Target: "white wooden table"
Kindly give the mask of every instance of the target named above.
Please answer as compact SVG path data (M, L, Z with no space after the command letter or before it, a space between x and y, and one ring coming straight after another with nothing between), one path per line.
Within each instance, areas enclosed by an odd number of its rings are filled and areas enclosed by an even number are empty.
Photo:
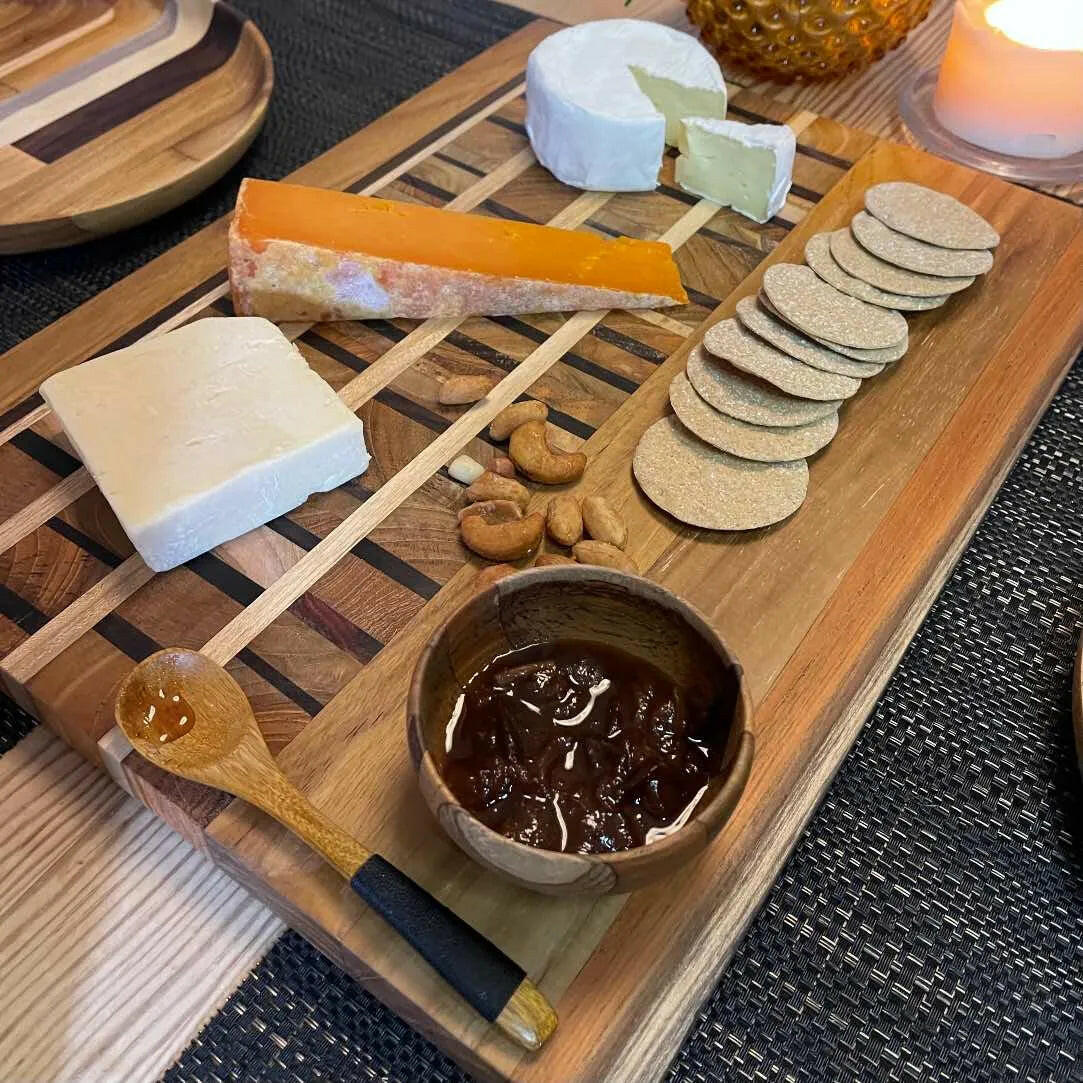
M0 976L0 1079L32 1082L52 1080L150 1080L159 1077L268 949L283 927L276 918L109 780L41 727L0 760ZM731 80L889 138L902 135L895 102L902 83L918 69L939 63L950 18L950 0L938 0L930 17L898 50L866 72L826 84L801 87ZM519 0L518 7L568 22L628 14L689 28L679 0L635 0L626 9L623 0ZM161 952L158 937L163 928L170 937L170 951Z

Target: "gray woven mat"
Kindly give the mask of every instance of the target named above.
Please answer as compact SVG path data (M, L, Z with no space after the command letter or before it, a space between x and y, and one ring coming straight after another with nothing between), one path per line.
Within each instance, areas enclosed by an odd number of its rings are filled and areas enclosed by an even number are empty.
M1069 672L1083 616L1083 367L1076 366L914 642L794 855L674 1063L670 1083L731 1080L858 1081L885 1080L1083 1080L1083 821L1071 736ZM266 131L237 172L199 200L133 235L83 249L0 262L1 342L17 341L229 207L240 172L278 177L522 23L522 16L498 5L460 0L395 0L363 4L318 0L302 5L245 0L275 50L278 85ZM463 1080L457 1068L295 934L286 934L197 1038L168 1076L170 1081ZM0 751L30 727L27 719L0 700Z

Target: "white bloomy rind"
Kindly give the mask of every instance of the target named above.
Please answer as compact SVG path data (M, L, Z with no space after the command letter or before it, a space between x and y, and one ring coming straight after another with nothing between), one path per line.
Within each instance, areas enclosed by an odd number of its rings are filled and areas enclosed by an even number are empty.
M369 461L361 422L275 325L260 317L205 318L171 332L97 358L49 377L40 390L145 563L154 571L165 571L301 505L312 493L332 489L366 471Z
M731 207L758 222L766 222L783 207L791 186L797 139L786 125L752 124L694 116L685 120L679 144L682 152L676 163L676 180L686 191Z
M726 116L726 89L721 69L712 55L692 36L654 23L629 18L584 23L556 33L534 48L527 66L527 130L539 161L564 183L583 189L606 191L642 191L655 189L665 143L676 143L681 119L686 116Z

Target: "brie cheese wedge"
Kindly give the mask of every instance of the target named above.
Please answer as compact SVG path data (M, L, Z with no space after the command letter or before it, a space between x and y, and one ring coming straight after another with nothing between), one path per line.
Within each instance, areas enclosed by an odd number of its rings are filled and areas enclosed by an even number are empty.
M692 36L652 22L630 19L611 19L581 24L553 34L531 52L527 69L527 129L536 157L563 183L583 189L607 191L639 191L655 189L665 143L676 144L685 116L725 118L727 98L722 72L715 58Z
M791 185L796 143L792 130L784 125L759 124L753 125L731 121L696 117L685 120L679 142L681 153L677 160L675 173L678 184L687 191L729 207L758 222L765 222L775 215L785 203Z

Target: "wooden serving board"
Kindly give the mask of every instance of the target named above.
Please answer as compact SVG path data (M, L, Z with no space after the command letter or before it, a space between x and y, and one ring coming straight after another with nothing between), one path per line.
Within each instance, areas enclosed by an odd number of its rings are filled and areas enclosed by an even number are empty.
M256 26L222 0L52 0L36 3L17 0L0 9L0 255L56 247L112 233L167 211L207 187L236 162L260 130L274 81L269 48Z
M539 20L296 173L294 180L499 215L669 240L692 301L663 313L602 312L462 321L379 321L288 327L310 362L364 418L374 462L366 476L180 569L155 577L142 565L35 394L44 376L100 352L229 307L224 272L225 223L217 223L10 352L0 368L0 672L12 694L272 906L364 984L480 1076L528 1081L652 1080L663 1072L961 550L1083 341L1083 211L742 91L733 98L737 117L788 121L799 139L794 188L783 213L763 227L676 190L670 158L654 194L585 194L559 185L533 161L523 129L522 70L531 47L555 27ZM589 453L582 492L603 491L630 522L631 552L644 570L703 609L743 660L756 704L757 761L738 812L704 859L659 887L621 898L554 900L519 891L476 868L442 837L420 801L407 760L404 697L418 649L470 590L475 569L456 539L457 486L441 468L463 449L484 462L496 452L483 432L494 412L524 393L550 403L553 442ZM756 290L766 263L799 259L808 235L846 223L871 182L908 177L957 195L986 215L1004 236L993 272L941 309L911 318L911 351L845 406L838 438L812 461L808 502L780 527L745 535L685 530L642 499L631 478L631 451L643 430L667 410L667 386L703 329ZM343 888L335 875L263 816L218 794L167 778L131 754L111 728L110 691L135 661L164 643L199 648L228 665L248 693L279 764L317 805L443 898L521 962L556 1004L562 1023L550 1045L532 1059L502 1041ZM438 406L437 385L449 373L495 373L503 379L491 398L468 409Z

